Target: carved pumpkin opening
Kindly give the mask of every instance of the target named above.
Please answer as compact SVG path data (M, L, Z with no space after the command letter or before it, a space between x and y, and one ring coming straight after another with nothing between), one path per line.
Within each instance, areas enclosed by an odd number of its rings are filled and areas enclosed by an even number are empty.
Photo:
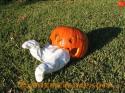
M55 39L58 39L56 38L60 36L58 35L57 33L55 36Z
M75 55L77 52L77 48L74 48L69 52L73 55Z
M58 43L62 40L58 34L56 34L55 37L56 42Z
M69 39L69 42L72 43L72 39Z
M67 50L70 50L68 47Z

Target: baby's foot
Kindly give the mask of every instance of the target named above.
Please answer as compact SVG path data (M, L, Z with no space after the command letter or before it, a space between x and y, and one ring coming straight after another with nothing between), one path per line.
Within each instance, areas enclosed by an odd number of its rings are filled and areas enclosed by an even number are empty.
M37 82L41 82L44 78L44 69L43 69L38 66L35 71L35 77Z

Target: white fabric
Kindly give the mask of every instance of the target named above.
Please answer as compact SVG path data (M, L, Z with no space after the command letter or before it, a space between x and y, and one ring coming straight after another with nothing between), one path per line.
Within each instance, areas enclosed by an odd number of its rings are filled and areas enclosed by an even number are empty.
M32 56L34 57L38 60L42 62L39 66L38 64L38 68L37 66L35 72L35 77L37 82L41 82L44 78L44 74L49 73L55 72L56 71L62 68L69 62L70 58L68 51L65 50L61 48L56 47L58 46L49 45L51 44L46 44L44 48L40 48L39 43L34 40L30 40L28 41L27 41L22 44L22 48L29 49Z

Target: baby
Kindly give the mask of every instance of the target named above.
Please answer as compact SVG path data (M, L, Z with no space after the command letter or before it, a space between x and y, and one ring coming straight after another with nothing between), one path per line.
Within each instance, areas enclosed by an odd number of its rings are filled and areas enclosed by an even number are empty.
M27 41L22 44L22 48L29 49L30 52L32 56L36 58L38 60L42 62L41 64L36 67L35 72L35 77L37 82L41 82L44 78L44 74L49 73L55 72L56 71L62 68L69 62L70 58L69 52L63 49L58 47L59 46L54 46L48 43L49 44L46 44L44 48L40 48L40 47L39 43L34 40L30 40L28 41Z

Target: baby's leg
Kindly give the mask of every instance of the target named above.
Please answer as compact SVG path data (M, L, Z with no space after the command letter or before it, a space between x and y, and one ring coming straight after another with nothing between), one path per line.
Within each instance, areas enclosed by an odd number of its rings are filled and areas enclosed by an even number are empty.
M38 65L38 67L36 67L35 73L35 77L37 82L41 82L44 78L44 74L53 72L54 66L50 65L52 64L46 63L40 63L42 64Z
M45 68L45 64L41 63L43 64L41 64L37 67L36 68L35 73L35 77L37 82L41 82L44 78Z
M61 57L57 59L55 60L57 61L45 62L41 64L37 67L36 68L35 73L35 77L37 82L41 82L44 78L44 74L49 73L51 73L59 70L65 66L68 62L65 62L67 61L62 59L64 58L60 59ZM68 59L68 61L69 61L69 60Z

